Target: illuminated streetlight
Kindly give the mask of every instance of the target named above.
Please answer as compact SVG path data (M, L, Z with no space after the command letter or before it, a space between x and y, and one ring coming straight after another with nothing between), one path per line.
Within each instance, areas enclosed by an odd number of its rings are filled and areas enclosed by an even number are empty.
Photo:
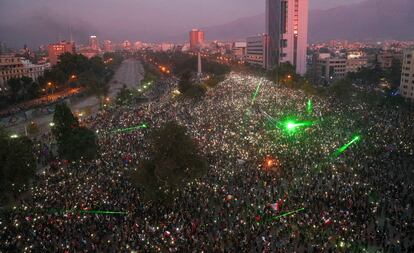
M52 122L50 123L49 124L50 128L51 127L55 126L55 124L56 123Z
M9 137L13 139L18 138L18 135L17 134L14 134Z

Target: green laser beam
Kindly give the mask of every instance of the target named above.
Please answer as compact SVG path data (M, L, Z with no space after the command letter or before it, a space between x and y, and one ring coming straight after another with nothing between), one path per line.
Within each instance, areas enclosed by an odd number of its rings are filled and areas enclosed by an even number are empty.
M309 127L313 125L313 122L311 121L302 121L302 122L294 120L286 120L279 123L280 128L281 128L290 134L293 134L297 132L299 128L304 127Z
M271 218L266 221L272 221L280 218L283 217L292 215L305 210L305 208L301 208L296 210L288 212L287 212L277 216Z
M40 209L42 208L29 209L17 208L15 207L11 210L16 210L26 212L28 212L28 210L37 211L43 211L49 213L60 213L64 214L68 213L81 214L92 214L111 215L127 215L128 213L129 212L120 211L116 211L96 210L86 210L66 209Z
M309 114L313 112L313 107L312 100L309 99L307 103L307 111Z
M352 145L358 141L359 141L361 140L361 136L358 135L356 136L349 142L340 148L335 152L336 157L337 156L344 152L346 150Z
M57 209L51 209L48 211L55 213L53 212L62 213L72 213L89 214L93 214L112 215L118 215L116 214L123 215L127 215L128 213L129 212L113 211L94 210L75 210Z
M127 212L111 211L92 210L81 210L80 213L85 214L96 214L113 215L118 214L122 215L126 215L129 213Z
M260 88L262 84L261 81L256 88L256 89L252 97L252 104L254 103L258 95Z
M128 132L134 131L135 130L148 128L147 124L144 123L138 126L132 127L121 129L117 129L112 131L112 133Z

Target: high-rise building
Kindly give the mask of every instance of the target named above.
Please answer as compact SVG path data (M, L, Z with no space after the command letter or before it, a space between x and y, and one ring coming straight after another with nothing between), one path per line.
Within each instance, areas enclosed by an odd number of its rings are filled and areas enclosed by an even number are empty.
M189 34L190 42L190 48L192 49L196 49L203 45L204 43L204 32L200 30L196 29L192 29Z
M134 45L136 50L138 50L142 49L143 45L141 41L136 41Z
M89 45L92 50L94 50L99 51L100 49L100 47L98 39L96 35L92 35L91 37L90 35L90 45Z
M62 41L61 42L54 44L52 44L48 45L48 52L49 60L52 66L57 64L59 59L59 56L65 53L75 53L76 51L75 45L74 42L70 42Z
M297 73L302 75L306 73L307 42L308 36L308 0L266 0L266 31L270 38L267 61L268 61L267 66L270 69L278 65L283 62L289 62L295 66Z
M112 46L112 42L109 40L105 40L103 44L103 48L104 52L112 52L113 50Z
M406 49L404 53L404 55L402 67L400 90L401 95L406 98L414 101L414 49Z
M123 42L122 43L122 49L125 50L130 50L132 49L132 45L130 41L126 40Z
M267 51L269 47L269 36L266 34L246 38L246 54L245 58L247 62L254 65L258 65L262 67L267 69L268 68L267 63L268 63L267 59L268 53Z

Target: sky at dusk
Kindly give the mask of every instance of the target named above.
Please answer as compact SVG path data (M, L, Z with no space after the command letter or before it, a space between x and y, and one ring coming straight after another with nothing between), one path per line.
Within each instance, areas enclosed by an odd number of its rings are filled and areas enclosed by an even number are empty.
M0 0L0 41L4 41L9 44L18 40L27 39L30 35L30 41L34 44L43 42L41 36L49 37L53 35L57 39L64 39L68 37L69 24L73 27L74 37L79 40L91 33L111 39L124 38L133 40L139 37L145 40L154 40L180 33L184 33L188 30L195 27L204 27L223 24L238 18L255 15L264 12L265 6L265 0ZM355 2L359 2L363 0L310 0L310 9L325 9Z

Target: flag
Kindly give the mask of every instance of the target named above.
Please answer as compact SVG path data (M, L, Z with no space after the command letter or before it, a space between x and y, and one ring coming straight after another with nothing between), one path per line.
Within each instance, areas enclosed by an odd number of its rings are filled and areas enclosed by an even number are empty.
M278 212L280 211L285 200L286 199L279 199L276 203L272 204L269 204L270 207L273 211Z

